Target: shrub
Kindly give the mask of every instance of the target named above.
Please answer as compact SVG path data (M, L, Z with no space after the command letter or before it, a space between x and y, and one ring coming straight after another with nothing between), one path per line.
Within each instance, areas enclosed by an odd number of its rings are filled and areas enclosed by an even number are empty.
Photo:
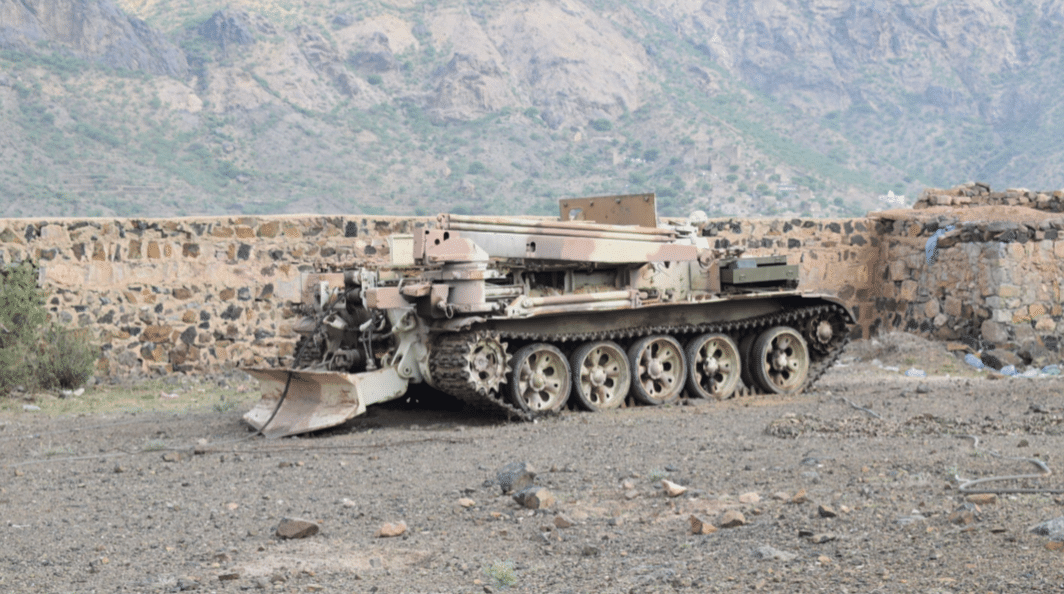
M44 294L37 286L37 268L31 262L24 262L0 269L0 358L0 394L6 394L18 386L53 388L74 388L84 383L92 374L98 352L82 331L69 330L49 321L44 302Z
M72 389L82 385L92 376L98 356L98 350L88 340L83 331L66 329L53 324L43 331L44 339L38 357L36 369L37 382L42 388L51 389L59 388Z
M603 118L599 118L590 121L590 125L593 129L597 131L604 132L612 130L613 126L611 121L607 119Z

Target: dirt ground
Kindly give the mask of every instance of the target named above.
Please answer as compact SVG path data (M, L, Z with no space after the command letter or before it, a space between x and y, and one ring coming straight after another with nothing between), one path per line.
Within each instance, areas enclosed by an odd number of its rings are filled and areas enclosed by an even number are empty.
M41 411L23 411L23 401L0 410L0 591L9 592L480 592L1058 592L1064 589L1064 553L1060 542L1031 532L1031 526L1064 515L1064 495L1043 490L1064 488L1064 378L994 379L968 369L940 345L902 334L851 344L836 366L803 395L784 399L756 397L599 413L570 412L531 424L480 418L450 403L387 405L335 430L308 437L267 441L250 435L240 417L252 400L159 411L148 402L210 396L212 384L176 383L156 396L148 392L137 409L65 412L47 397L36 398ZM495 471L511 461L529 461L556 500L549 509L527 510L500 493ZM981 483L985 489L1028 488L1044 492L964 495L959 480L1040 472L1035 463L1009 458L1038 458L1054 473L1047 477ZM274 532L285 517L312 520L321 532L303 539L280 540ZM408 529L399 537L377 537L383 524L403 521ZM662 478L687 487L682 496L665 496ZM692 514L709 525L710 534L692 534ZM904 376L912 365L928 371L926 379ZM742 525L722 527L737 512Z

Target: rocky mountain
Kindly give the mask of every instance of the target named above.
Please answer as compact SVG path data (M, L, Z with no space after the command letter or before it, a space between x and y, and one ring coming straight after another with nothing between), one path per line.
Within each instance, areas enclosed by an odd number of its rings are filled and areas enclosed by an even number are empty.
M656 191L664 213L828 215L886 207L879 197L889 192L914 198L921 187L979 179L996 186L1062 187L1064 175L1056 165L1064 152L1059 76L1064 0L951 2L817 0L697 1L597 0L392 0L308 0L298 5L267 0L220 1L148 0L0 0L0 216L80 214L161 215L236 212L552 212L559 196Z

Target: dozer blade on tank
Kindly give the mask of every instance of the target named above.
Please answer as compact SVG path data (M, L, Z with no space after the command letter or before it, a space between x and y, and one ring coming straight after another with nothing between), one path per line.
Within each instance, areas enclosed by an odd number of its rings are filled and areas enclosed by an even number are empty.
M681 396L723 399L740 392L796 394L815 381L839 355L855 317L837 298L798 291L798 269L783 256L743 257L738 249L713 249L704 217L677 224L658 224L653 193L562 200L560 219L438 215L436 228L421 229L413 236L392 236L391 265L352 268L342 272L304 273L302 299L292 307L303 319L293 328L301 337L288 368L246 370L262 382L264 398L244 418L270 438L334 427L364 412L369 405L405 396L409 384L425 383L477 408L524 420L560 411L570 400L590 411L609 410L629 401L650 405L672 402Z
M247 372L260 381L263 398L244 417L249 424L268 438L273 438L309 432L337 426L365 412L367 406L403 395L407 391L408 382L398 377L394 367L357 374L318 371L248 368Z

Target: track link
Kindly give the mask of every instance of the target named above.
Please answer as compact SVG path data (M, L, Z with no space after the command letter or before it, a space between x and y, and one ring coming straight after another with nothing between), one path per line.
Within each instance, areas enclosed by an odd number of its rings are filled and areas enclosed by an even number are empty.
M623 340L658 334L686 336L712 332L732 335L756 332L778 325L786 325L802 331L810 320L826 319L841 327L849 323L846 309L834 304L822 304L736 321L705 324L642 327L625 330L584 333L544 332L494 332L499 340L550 343L555 344L604 340ZM440 335L431 350L430 369L433 384L439 389L458 398L477 409L506 415L510 419L531 420L533 415L516 407L497 391L478 390L469 380L468 361L465 356L479 332L475 329L458 333ZM816 343L806 336L810 349L811 363L805 389L814 384L838 358L849 339L847 335L836 335L826 344ZM765 394L755 387L741 386L735 395L746 396Z

